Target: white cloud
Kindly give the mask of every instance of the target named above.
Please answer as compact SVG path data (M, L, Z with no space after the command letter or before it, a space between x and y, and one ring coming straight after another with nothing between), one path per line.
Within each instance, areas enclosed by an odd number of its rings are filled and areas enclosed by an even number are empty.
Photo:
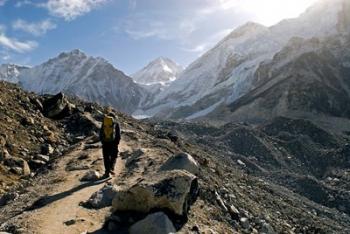
M51 15L64 18L65 20L70 21L76 18L89 12L95 8L106 2L108 0L49 0L45 3L39 5L42 7L47 8Z
M182 50L189 52L202 54L204 52L209 48L209 44L207 43L203 43L198 45L197 45L191 48L182 48Z
M28 5L35 5L32 1L28 0L23 0L21 1L17 1L15 5L14 6L18 8Z
M183 50L187 52L195 53L199 55L201 55L205 52L209 50L211 48L226 36L231 32L232 32L232 29L224 29L207 38L206 39L205 41L189 48L180 48Z
M1 46L4 48L8 49L21 53L27 52L32 50L36 48L38 45L36 42L32 41L20 41L15 38L11 38L5 35L5 27L1 25L0 26L0 46Z
M14 22L13 22L12 26L14 30L21 30L25 32L29 33L35 36L40 36L46 34L47 31L51 30L56 28L56 24L55 24L49 19L44 20L39 22L33 23L28 22L21 19L19 19Z
M122 27L117 27L119 31L120 28L132 38L136 40L148 38L155 38L163 40L178 40L183 41L188 37L197 29L197 25L193 20L178 18L172 18L168 16L166 20L162 20L162 17L154 17L154 19L150 19L145 16L139 15L135 15L130 17L123 23Z

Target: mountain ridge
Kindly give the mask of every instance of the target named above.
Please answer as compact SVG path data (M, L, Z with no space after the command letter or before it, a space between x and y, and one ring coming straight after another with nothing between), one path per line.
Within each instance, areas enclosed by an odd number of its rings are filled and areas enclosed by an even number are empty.
M322 39L331 35L337 35L342 28L347 28L349 3L343 0L329 1L323 0L311 7L297 18L285 20L271 27L267 27L257 24L249 23L240 27L235 30L223 40L219 42L216 46L190 65L181 75L181 76L166 89L156 97L154 103L150 103L142 110L148 115L164 118L181 119L185 119L200 112L207 113L215 109L214 107L223 103L227 104L231 103L254 88L254 74L260 63L271 60L275 54L282 50L289 40L295 37L310 38L317 37ZM339 27L341 21L343 26ZM253 28L257 30L249 30Z
M133 82L132 78L128 77L121 71L117 69L104 58L88 56L80 50L76 49L69 52L62 52L57 57L52 58L40 65L35 66L20 73L18 77L19 84L27 90L42 94L46 93L51 94L62 92L79 97L85 100L115 107L127 113L132 113L138 106L142 99L148 95L147 91Z

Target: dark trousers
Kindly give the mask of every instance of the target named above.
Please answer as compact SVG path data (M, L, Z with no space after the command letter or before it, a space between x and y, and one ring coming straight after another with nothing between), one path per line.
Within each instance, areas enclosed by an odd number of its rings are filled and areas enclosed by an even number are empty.
M115 166L118 154L118 145L116 144L109 144L105 143L102 147L103 157L104 161L105 173L108 174L112 171L114 171Z

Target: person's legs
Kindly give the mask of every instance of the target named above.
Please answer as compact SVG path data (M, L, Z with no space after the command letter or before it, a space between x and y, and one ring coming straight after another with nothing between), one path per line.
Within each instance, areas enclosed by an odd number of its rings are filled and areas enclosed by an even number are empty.
M112 152L111 159L110 169L110 173L114 175L115 174L114 169L115 171L115 166L117 159L119 150L118 152L118 148L114 148Z
M111 163L110 156L110 151L108 147L107 146L103 146L102 149L103 153L103 157L105 170L105 175L109 175Z

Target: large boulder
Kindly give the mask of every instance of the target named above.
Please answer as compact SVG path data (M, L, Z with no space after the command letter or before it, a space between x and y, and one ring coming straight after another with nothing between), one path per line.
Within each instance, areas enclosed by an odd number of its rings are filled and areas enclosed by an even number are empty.
M46 117L55 119L59 119L63 118L67 116L71 113L71 105L67 100L63 93L58 93L58 94L52 97L45 100L43 104L43 113Z
M4 161L4 165L5 165L11 168L10 169L18 174L26 176L30 175L31 171L30 172L30 168L27 162L23 159L15 157L9 157L11 158L6 158Z
M162 212L159 212L148 215L145 219L139 221L133 225L129 228L129 233L132 234L142 234L146 233L159 234L163 234L176 233L176 231L174 227L172 222L170 220L167 215Z
M154 174L140 181L135 183L130 186L117 188L117 193L113 200L112 205L114 212L121 212L125 211L143 213L148 213L153 210L165 210L175 215L186 217L191 204L195 201L198 195L198 182L197 177L192 174L182 170L174 170L170 171L166 171Z
M162 171L166 171L178 169L176 170L185 170L195 175L198 175L199 171L199 165L191 155L186 153L179 153L169 158L165 163L160 169Z

